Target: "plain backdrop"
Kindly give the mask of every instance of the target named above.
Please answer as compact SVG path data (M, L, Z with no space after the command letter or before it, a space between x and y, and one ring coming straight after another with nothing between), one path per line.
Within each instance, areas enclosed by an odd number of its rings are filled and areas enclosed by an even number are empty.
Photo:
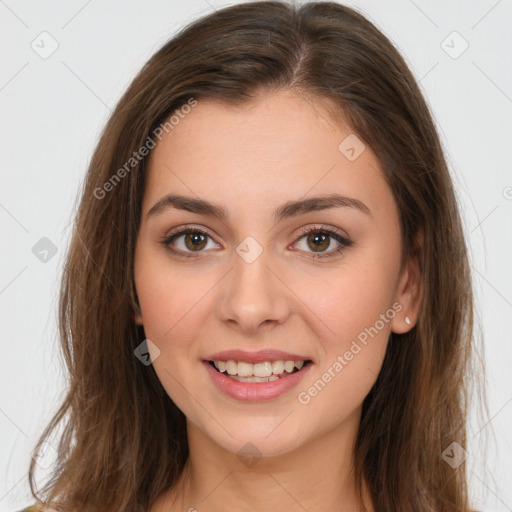
M75 199L100 131L118 99L145 61L186 22L226 5L210 0L171 1L83 0L41 2L34 0L0 0L0 122L0 228L0 296L2 356L0 362L0 511L15 511L31 503L26 472L34 443L62 399L65 383L57 346L56 313L58 285L67 246ZM427 0L363 1L345 2L363 12L398 46L419 82L435 118L454 179L470 247L478 316L476 320L483 333L487 371L489 411L487 418L472 417L469 435L468 458L474 504L484 511L512 511L512 347L509 323L512 312L512 229L512 115L512 0L453 1Z

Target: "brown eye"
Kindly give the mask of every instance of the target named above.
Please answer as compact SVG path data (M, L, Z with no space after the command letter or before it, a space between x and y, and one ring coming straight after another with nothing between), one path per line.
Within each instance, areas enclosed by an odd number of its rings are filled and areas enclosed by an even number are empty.
M306 257L316 259L326 258L338 255L347 248L351 246L353 242L346 237L334 230L320 227L315 227L313 228L307 228L303 230L301 235L296 243L297 245L303 239L305 239L305 249L299 248L304 251ZM333 240L335 241L334 248L328 250Z
M201 233L195 232L191 232L193 233L188 233L184 235L184 241L187 248L193 251L205 248L207 235Z
M165 247L178 256L190 257L195 255L192 253L200 253L205 252L204 249L208 247L208 243L211 238L206 232L196 228L185 228L177 232L172 233L163 240L161 242ZM213 244L215 248L219 248L219 245Z
M309 247L316 251L317 250L322 251L328 248L330 244L330 235L321 233L312 233L307 236L307 242Z

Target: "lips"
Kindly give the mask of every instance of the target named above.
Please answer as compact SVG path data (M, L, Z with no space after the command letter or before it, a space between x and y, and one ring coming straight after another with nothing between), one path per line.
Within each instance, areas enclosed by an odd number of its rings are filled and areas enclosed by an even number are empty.
M220 372L206 360L202 362L203 366L218 390L231 398L242 401L258 402L272 400L292 390L311 370L315 366L311 363L305 364L300 370L272 381L264 382L240 382L231 378ZM288 354L280 353L279 357L284 354L287 357L296 357L296 354ZM221 356L225 358L225 353L211 354L215 357ZM267 351L264 357L270 357ZM231 351L229 357L234 356ZM257 357L263 357L259 353Z
M312 360L313 357L292 353L271 349L262 350L255 352L250 352L239 349L234 349L211 354L205 357L204 361L226 361L231 360L239 362L244 362L253 364L262 363L268 361L277 361L281 360L288 361L305 361Z

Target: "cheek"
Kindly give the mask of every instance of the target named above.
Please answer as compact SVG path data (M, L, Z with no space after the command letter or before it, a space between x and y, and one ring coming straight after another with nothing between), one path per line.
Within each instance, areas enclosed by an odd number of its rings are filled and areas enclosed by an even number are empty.
M137 256L135 268L135 282L143 319L144 329L147 337L154 340L161 350L167 348L171 339L174 345L184 340L188 341L193 334L193 330L200 324L194 321L200 311L200 304L208 290L213 285L213 281L208 278L208 271L199 277L196 272L182 266L170 263L164 256L151 254L150 251L142 251Z
M324 314L322 320L331 327L327 335L322 338L322 352L316 373L305 381L297 393L297 400L321 430L327 425L343 421L358 410L377 378L385 356L390 330L390 324L395 312L376 291L362 286L347 293L344 280L341 290L334 287L332 294L326 298L321 310Z
M335 270L327 272L322 276L318 274L310 279L297 278L294 287L298 296L302 298L304 303L310 310L309 319L317 324L317 333L325 333L325 337L331 340L338 348L342 348L360 333L374 325L379 319L381 314L385 314L392 304L394 284L394 275L386 261L366 260L362 257L358 257L358 261L348 261ZM384 327L379 324L379 330L390 330L389 321Z
M153 367L163 387L178 407L188 415L194 415L194 409L190 410L190 394L194 388L187 374L190 364L190 359L194 359L194 341L200 337L199 330L202 322L198 320L198 315L204 314L201 308L204 304L205 294L209 287L207 273L202 280L197 274L175 264L171 264L161 255L153 253L145 248L137 254L135 268L135 282L141 310L145 335L159 348L159 355L153 359Z
M309 283L300 289L300 296L306 297L307 306L316 314L309 314L309 322L314 322L316 334L323 341L318 372L302 386L298 398L298 402L320 413L327 402L340 404L331 413L341 418L357 408L370 390L380 370L385 354L391 328L391 321L397 313L392 306L393 290L393 273L389 271L389 266L387 261L365 260L361 256L357 263L342 265L336 273L330 273L328 278Z

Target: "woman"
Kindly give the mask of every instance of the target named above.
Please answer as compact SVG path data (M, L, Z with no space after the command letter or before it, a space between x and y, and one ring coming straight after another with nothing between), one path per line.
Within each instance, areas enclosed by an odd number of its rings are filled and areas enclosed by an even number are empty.
M44 510L83 511L267 510L462 511L469 511L465 464L467 380L473 335L473 300L466 245L450 176L430 113L409 68L389 40L359 13L337 3L310 3L297 7L281 2L253 2L218 10L183 29L148 61L119 102L102 135L89 168L63 278L60 305L60 333L70 379L68 395L36 447L35 454L57 426L64 424L54 476L38 496L34 481L35 461L30 466L30 486Z

